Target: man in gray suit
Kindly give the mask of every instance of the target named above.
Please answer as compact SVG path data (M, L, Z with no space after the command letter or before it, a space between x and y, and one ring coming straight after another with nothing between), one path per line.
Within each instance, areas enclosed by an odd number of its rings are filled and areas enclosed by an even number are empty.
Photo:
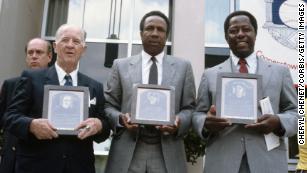
M225 37L231 50L231 55L229 59L222 63L212 68L205 70L199 87L196 110L193 114L193 127L202 138L207 140L207 144L205 166L204 172L209 173L288 173L287 164L286 148L284 138L296 134L298 114L297 113L297 97L289 71L286 67L280 65L266 62L255 55L254 48L257 32L257 23L255 17L248 12L244 11L237 11L230 14L226 19L224 25ZM228 119L215 117L216 91L216 83L217 73L226 72L238 73L240 71L262 75L262 95L270 98L273 110L275 115L268 114L262 115L261 114L258 106L258 115L261 115L258 119L256 123L246 125L232 124ZM277 148L268 151L265 142L264 135L271 132L279 136L280 144ZM240 66L237 62L246 60L247 69L241 71ZM241 105L237 105L239 110Z
M106 101L106 114L110 117L114 135L111 145L109 156L106 167L106 173L187 173L184 145L182 137L190 128L192 111L195 107L195 87L191 64L185 60L166 55L164 51L165 44L170 30L170 24L168 18L162 13L158 11L153 11L146 14L142 19L140 25L140 33L144 50L139 54L135 56L115 60L112 69L105 93ZM135 124L131 124L130 119L133 84L146 84L151 83L151 70L149 69L156 65L157 73L156 84L175 87L175 106L176 120L173 125L163 126L146 126Z

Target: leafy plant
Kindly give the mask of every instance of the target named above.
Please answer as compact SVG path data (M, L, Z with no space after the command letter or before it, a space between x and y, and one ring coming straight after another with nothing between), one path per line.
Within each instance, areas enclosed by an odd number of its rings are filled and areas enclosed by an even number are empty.
M205 152L205 149L206 145L205 141L201 140L201 139L191 128L188 133L184 138L185 149L187 160L188 162L192 163L192 165L196 163L198 161L196 161L198 157L204 156Z

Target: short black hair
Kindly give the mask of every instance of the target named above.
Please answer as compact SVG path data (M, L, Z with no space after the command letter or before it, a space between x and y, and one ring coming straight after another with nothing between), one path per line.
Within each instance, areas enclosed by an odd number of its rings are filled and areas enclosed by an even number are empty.
M248 17L251 23L251 24L254 28L256 35L257 33L257 21L255 17L250 13L246 11L236 11L228 15L224 23L224 31L225 35L226 35L229 28L229 22L232 17L236 16L243 15Z
M170 27L170 22L167 16L161 12L159 11L151 11L147 13L142 17L140 24L140 31L143 31L144 29L144 25L146 18L150 17L151 16L158 16L162 18L163 18L167 25L167 30L166 32L168 37L170 31L171 25Z

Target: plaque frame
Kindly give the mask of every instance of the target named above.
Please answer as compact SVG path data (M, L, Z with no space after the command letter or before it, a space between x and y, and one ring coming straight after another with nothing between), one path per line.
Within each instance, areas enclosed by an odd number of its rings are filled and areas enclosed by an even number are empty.
M146 84L135 84L133 87L133 93L131 107L132 112L131 113L131 123L143 124L150 125L173 125L175 121L175 88L171 86L166 86ZM160 119L154 116L158 115ZM156 115L149 115L154 114Z
M44 88L43 116L43 118L48 119L51 124L56 128L59 135L77 135L78 131L74 129L80 123L88 118L89 106L89 91L88 87L76 86L69 86L49 85L45 85ZM67 120L70 125L59 124L60 121L56 122L56 119L60 119L63 120L65 116L62 112L65 112L70 115ZM69 106L64 106L68 104ZM58 118L53 118L56 117ZM72 124L69 123L74 123ZM65 108L66 107L66 111Z
M262 76L257 74L237 73L219 73L217 77L216 105L216 112L218 117L229 119L233 123L243 124L247 124L256 123L257 119L260 114L259 109L259 101L262 97ZM242 106L242 108L238 109L239 106Z

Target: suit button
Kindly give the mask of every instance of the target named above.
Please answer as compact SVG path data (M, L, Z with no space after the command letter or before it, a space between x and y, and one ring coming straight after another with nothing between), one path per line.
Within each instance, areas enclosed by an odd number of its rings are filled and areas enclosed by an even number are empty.
M13 149L11 150L16 151L16 148L14 147L11 148Z

